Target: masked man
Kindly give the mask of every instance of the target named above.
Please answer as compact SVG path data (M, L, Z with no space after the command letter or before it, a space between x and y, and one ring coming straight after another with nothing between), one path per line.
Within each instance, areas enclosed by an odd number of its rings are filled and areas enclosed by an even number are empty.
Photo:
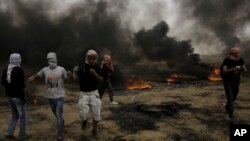
M49 66L45 67L42 69L36 74L30 77L29 78L29 82L35 81L34 80L39 77L45 79L45 82L47 86L47 90L46 97L48 100L48 102L52 111L56 118L57 122L57 140L63 140L64 125L63 112L63 108L65 92L64 85L64 79L66 79L70 77L70 72L66 72L66 70L64 68L57 65L57 57L55 53L53 52L51 52L47 54L47 58Z
M229 118L232 119L234 118L234 103L237 98L238 92L239 94L240 76L241 72L246 71L247 71L244 61L240 56L240 48L238 47L234 47L232 48L231 48L229 53L229 57L225 58L222 65L222 77L224 85L225 93L227 98L227 102L225 108L228 114L229 114Z
M74 67L73 76L75 79L79 78L80 91L80 95L78 104L79 106L80 117L82 121L82 130L86 129L87 125L87 118L89 110L90 109L92 114L93 122L93 127L92 132L93 136L97 137L98 135L98 131L97 129L98 123L101 119L100 113L101 111L101 102L98 91L98 81L102 81L101 73L101 69L99 65L97 65L97 58L98 56L95 50L88 50L87 54L86 55L86 61Z
M113 100L114 93L112 85L110 78L110 75L113 71L114 73L114 68L112 63L111 56L109 55L104 55L104 58L103 59L101 69L102 67L102 73L104 82L104 86L100 91L100 97L101 99L103 95L106 89L107 89L109 95L110 103L111 104L115 104L113 105L119 104Z
M1 80L1 84L5 87L5 91L9 105L11 109L12 115L9 121L7 132L5 136L6 138L11 139L16 139L13 135L18 118L20 122L19 127L20 125L19 136L19 140L25 140L30 138L30 136L26 134L26 117L25 96L25 91L24 74L23 70L21 67L21 58L20 54L14 53L10 55L8 67L3 70L2 78Z

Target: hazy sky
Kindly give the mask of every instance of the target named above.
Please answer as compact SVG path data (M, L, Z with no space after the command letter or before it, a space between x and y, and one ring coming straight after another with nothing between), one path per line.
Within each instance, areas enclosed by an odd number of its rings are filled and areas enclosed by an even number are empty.
M104 0L107 1L110 8L110 12L116 13L121 19L124 25L129 27L134 33L142 28L148 29L157 23L164 20L168 23L170 30L168 34L176 39L181 40L191 39L194 48L196 53L205 54L219 54L226 46L216 34L210 27L199 20L203 19L198 16L194 16L195 12L194 12L199 5L196 8L195 4L195 0ZM66 14L68 9L73 6L83 6L87 0L43 0L44 3L49 3L49 8L45 10L50 14L51 18L56 18ZM243 22L241 22L240 26L233 26L233 34L242 41L249 40L250 32L250 23L247 19ZM5 0L0 0L1 4L0 6L3 11L11 7L11 0L7 1ZM229 21L233 21L232 24L236 23L237 15L242 15L243 12L238 10L239 12L233 15L236 18L230 18ZM22 0L25 2L33 2L37 0ZM101 1L99 0L91 0L94 1ZM201 1L196 1L197 3ZM189 2L189 4L185 4ZM234 1L236 0L229 0Z

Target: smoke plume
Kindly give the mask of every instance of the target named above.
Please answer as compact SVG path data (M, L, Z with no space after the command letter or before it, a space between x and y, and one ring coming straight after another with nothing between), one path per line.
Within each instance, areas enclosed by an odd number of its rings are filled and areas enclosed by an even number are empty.
M85 54L88 49L95 49L99 53L100 59L104 53L110 53L114 59L114 63L124 72L128 69L132 71L136 69L143 72L146 70L158 71L154 65L147 65L156 63L163 62L163 67L182 72L198 76L200 78L204 78L208 75L209 67L201 62L199 55L194 53L194 48L191 41L191 36L184 40L177 40L177 37L170 37L169 32L170 28L164 18L163 10L167 4L161 1L153 2L148 0L137 2L126 0L122 1L100 0L87 0L77 1L61 13L57 11L59 3L54 3L50 1L39 0L35 1L29 0L10 0L8 1L0 1L0 62L6 63L10 53L15 52L21 53L23 60L23 64L37 69L47 64L46 58L46 54L51 51L56 52L58 56L59 64L70 69L85 58ZM192 15L203 27L212 31L225 45L229 47L239 43L246 47L248 38L243 39L239 31L240 25L248 22L250 12L246 13L242 12L248 8L249 2L245 0L240 1L230 0L226 2L226 0L218 1L213 0L209 1L204 1L189 0L187 1L182 1L181 5L183 9L192 9ZM139 20L144 22L136 23L131 14L135 14L128 10L132 10L138 6L135 6L131 9L131 4L136 4L141 8L144 1L146 3L144 8L147 10L148 14L139 13L143 15ZM147 23L147 28L153 25L151 29L143 29L135 33L131 25L142 26ZM141 62L146 64L138 68ZM200 40L206 40L202 35ZM179 30L176 26L173 30Z
M84 59L86 51L91 48L98 51L100 58L105 51L111 52L113 57L117 59L120 63L125 64L132 62L135 59L130 51L131 45L129 37L129 31L121 26L119 17L113 13L108 12L108 6L107 2L100 1L96 2L91 0L88 0L83 3L78 3L70 8L67 13L56 18L52 18L51 13L45 12L50 10L50 3L41 1L31 2L26 3L21 0L11 1L11 3L7 3L10 7L5 11L0 11L0 18L1 21L0 26L0 39L1 37L0 46L1 46L0 51L1 61L6 60L11 52L17 52L22 53L23 63L31 67L40 67L46 65L46 54L52 51L57 53L59 58L59 64L63 65L69 68L76 64L80 59ZM125 60L124 56L128 56Z
M248 34L244 34L244 27L248 27L249 26L250 18L250 11L249 7L250 5L250 1L246 0L210 0L188 0L186 1L181 3L183 9L192 9L192 16L198 20L201 25L205 28L213 32L217 37L224 45L227 49L232 47L236 45L237 44L239 45L246 50L245 53L245 57L249 57L249 51L250 49L246 43L249 42L249 38L247 38ZM210 43L213 44L215 43ZM217 47L220 48L222 47Z
M146 30L143 29L136 33L135 36L137 44L141 47L143 52L145 53L149 60L154 61L158 61L156 62L162 61L166 62L168 67L172 68L170 69L175 69L176 71L188 74L197 76L200 78L206 78L209 72L209 68L208 65L202 63L198 54L194 54L192 45L190 40L186 40L178 41L174 38L167 35L168 31L169 33L169 28L166 22L162 21L154 26L152 29Z

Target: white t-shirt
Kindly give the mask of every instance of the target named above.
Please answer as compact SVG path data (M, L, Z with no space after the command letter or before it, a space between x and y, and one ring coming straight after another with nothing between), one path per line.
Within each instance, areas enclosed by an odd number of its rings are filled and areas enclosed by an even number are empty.
M65 69L63 67L57 66L56 68L52 69L48 68L50 67L45 67L38 72L37 75L40 77L45 79L45 83L46 83L48 89L47 92L46 96L47 98L56 99L62 97L64 97L65 93L64 86L64 79L68 78L67 77L67 74Z

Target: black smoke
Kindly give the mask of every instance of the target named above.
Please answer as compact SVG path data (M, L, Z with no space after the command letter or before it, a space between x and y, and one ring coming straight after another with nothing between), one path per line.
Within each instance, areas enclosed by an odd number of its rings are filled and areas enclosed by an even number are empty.
M162 21L154 26L152 29L147 30L143 29L139 31L139 32L135 34L135 37L137 45L141 47L143 52L147 56L149 60L154 61L165 61L167 64L167 66L179 72L185 73L190 75L194 75L200 78L206 79L208 75L209 71L209 66L205 64L202 63L198 54L195 54L190 40L186 40L178 41L174 38L167 35L168 31L169 33L169 28L166 22Z
M71 68L85 58L85 54L88 49L96 49L101 59L103 52L109 52L117 65L118 72L117 77L127 77L121 74L129 68L132 72L135 68L143 72L148 69L154 69L149 64L146 70L144 66L140 68L136 68L139 62L147 59L153 62L166 62L167 66L178 71L204 78L207 76L209 70L206 64L202 64L198 54L194 54L192 45L190 40L177 41L175 38L167 36L169 29L168 25L164 22L160 22L150 30L142 30L137 33L133 34L130 30L129 26L122 24L122 17L117 12L110 12L112 9L107 1L101 1L85 0L84 3L78 3L70 8L66 13L55 18L51 18L51 13L48 12L51 7L49 2L40 1L32 2L25 2L22 0L13 0L7 11L0 11L0 63L7 63L9 54L13 52L21 53L24 66L35 68L37 70L46 65L47 65L46 54L51 51L56 52L58 56L59 64L70 70ZM121 13L126 3L120 2L115 2L112 4L117 4L116 7L121 7Z
M250 1L248 0L187 0L187 1L180 3L182 4L182 8L187 9L192 9L192 13L193 17L197 19L203 26L213 32L220 40L225 45L226 49L230 48L236 45L239 45L246 50L246 54L250 49L246 43L247 42L249 42L249 39L241 39L239 35L238 35L243 26L247 23L250 22ZM248 57L250 55L245 54L245 57Z
M46 11L50 10L50 3L46 3L42 1L38 1L31 3L26 3L21 0L12 1L11 9L10 7L7 11L0 11L0 39L1 37L0 46L0 62L7 62L9 54L13 52L17 52L21 53L24 65L37 68L46 65L46 54L52 51L57 53L59 60L59 64L71 69L80 60L84 60L87 49L96 49L101 59L104 50L108 50L113 57L117 59L119 63L124 64L130 63L135 59L130 50L131 45L129 41L129 37L125 33L130 32L121 26L119 17L114 13L108 12L108 7L107 2L100 1L96 2L89 0L85 1L85 3L79 3L71 8L68 12L60 17L54 19L50 18L50 14ZM15 14L11 11L15 9ZM127 56L125 60L124 56Z

